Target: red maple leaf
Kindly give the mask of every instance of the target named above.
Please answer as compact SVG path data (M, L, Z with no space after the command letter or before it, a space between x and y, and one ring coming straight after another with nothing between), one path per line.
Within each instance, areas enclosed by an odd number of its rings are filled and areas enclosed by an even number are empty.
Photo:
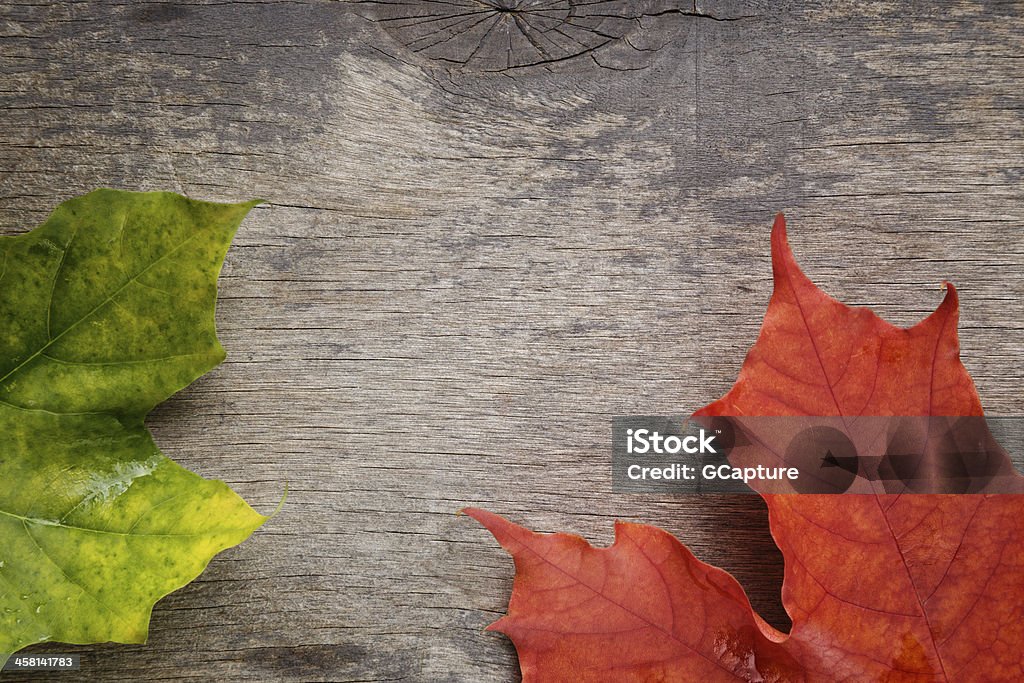
M786 561L782 601L794 624L789 635L776 631L754 613L740 585L728 573L700 562L676 538L652 526L618 523L613 546L597 550L575 535L539 535L486 511L471 509L466 512L486 526L515 559L516 576L508 615L490 627L510 636L517 648L525 682L598 681L630 682L683 681L1024 681L1024 497L1017 495L848 494L844 495L765 495L773 536ZM800 270L787 244L784 219L778 216L772 234L774 290L761 331L732 389L721 399L695 413L699 416L928 416L982 416L980 399L959 357L957 293L951 285L936 312L908 330L889 325L867 309L850 308L823 293Z

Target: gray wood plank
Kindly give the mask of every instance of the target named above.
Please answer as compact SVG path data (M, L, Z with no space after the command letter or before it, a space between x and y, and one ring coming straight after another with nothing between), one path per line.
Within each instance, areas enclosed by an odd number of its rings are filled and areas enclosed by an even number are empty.
M617 495L611 493L609 427L613 414L692 411L726 391L756 335L770 291L768 230L775 211L787 212L795 251L813 279L844 301L872 306L893 323L911 324L937 305L944 278L961 289L963 357L991 414L1018 414L1022 408L1024 160L1024 20L1020 3L772 3L554 2L544 12L521 0L521 15L464 2L8 2L0 8L0 228L12 235L38 224L56 203L97 186L173 190L210 200L268 199L246 221L227 259L218 318L229 361L157 410L149 421L166 453L206 476L225 479L263 511L273 509L287 481L291 492L284 511L250 541L216 559L201 579L157 605L148 646L49 646L39 651L79 651L84 656L83 680L166 680L515 681L515 651L503 637L481 630L507 606L513 565L485 532L455 510L479 504L540 530L569 530L606 544L615 518L658 524L677 534L703 559L733 571L770 622L786 625L778 594L782 570L759 499ZM457 15L463 5L485 22L473 29Z

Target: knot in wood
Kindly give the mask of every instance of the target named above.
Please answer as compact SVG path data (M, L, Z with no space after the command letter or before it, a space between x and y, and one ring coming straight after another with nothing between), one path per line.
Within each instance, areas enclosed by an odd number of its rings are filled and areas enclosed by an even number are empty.
M443 63L453 68L478 71L500 71L561 62L590 53L621 38L638 25L637 19L642 15L637 2L609 0L604 2L591 0L423 0L419 2L375 2L375 20L382 23L392 36L411 51L423 57Z

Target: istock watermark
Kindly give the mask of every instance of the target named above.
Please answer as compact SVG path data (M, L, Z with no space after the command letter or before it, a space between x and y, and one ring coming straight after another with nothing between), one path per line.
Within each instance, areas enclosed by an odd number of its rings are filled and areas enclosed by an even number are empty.
M1024 493L1024 479L1016 471L1024 459L1024 418L867 416L849 417L739 417L688 418L664 416L626 416L613 419L612 460L613 487L618 492L686 493L771 493L775 494L904 493Z
M627 428L626 432L627 438L627 451L631 454L646 454L650 452L658 454L676 454L683 452L690 454L713 454L717 452L713 445L714 435L706 433L705 429L700 429L698 435L678 436L674 434L664 436L655 430Z

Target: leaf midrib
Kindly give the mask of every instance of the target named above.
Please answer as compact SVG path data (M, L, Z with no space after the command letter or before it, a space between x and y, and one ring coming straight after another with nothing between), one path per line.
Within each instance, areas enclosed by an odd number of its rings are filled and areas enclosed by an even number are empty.
M242 531L246 529L221 529L205 533L179 534L165 534L118 532L107 530L76 526L41 518L28 517L0 509L0 515L18 520L24 524L31 524L38 527L57 528L72 531L122 537L147 538L199 538L207 536L214 536L225 533L233 533Z
M915 582L902 547L877 494L873 493L871 497L877 505L879 514L884 522L891 538L893 545L899 556L922 619L925 623L934 655L940 667L943 680L950 681L940 649L934 633L925 603ZM845 423L846 417L839 403L828 375L815 338L793 279L792 274L787 267L785 274L802 321L810 340L827 386L840 416ZM938 351L938 338L931 357L931 378L933 383L936 358ZM940 327L939 335L944 331L949 315L948 311ZM929 385L929 407L931 406L933 385Z
M158 257L144 268L129 278L113 292L97 304L83 316L72 323L56 336L51 338L43 345L2 377L0 377L0 388L5 387L10 379L15 376L27 365L44 354L46 350L79 325L109 303L129 286L158 264L179 251L201 233L195 232L176 246ZM52 298L48 305L48 311L52 306ZM70 249L70 242L65 249Z

